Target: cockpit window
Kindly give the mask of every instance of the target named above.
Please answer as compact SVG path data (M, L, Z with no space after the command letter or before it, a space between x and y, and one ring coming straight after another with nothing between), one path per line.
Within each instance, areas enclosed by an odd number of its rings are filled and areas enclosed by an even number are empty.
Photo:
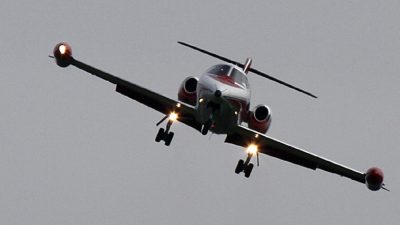
M230 70L231 66L227 65L217 65L213 67L208 71L208 73L218 75L228 75L228 74Z
M230 76L234 81L234 82L247 88L249 88L249 86L247 78L243 73L238 70L234 68L231 73Z

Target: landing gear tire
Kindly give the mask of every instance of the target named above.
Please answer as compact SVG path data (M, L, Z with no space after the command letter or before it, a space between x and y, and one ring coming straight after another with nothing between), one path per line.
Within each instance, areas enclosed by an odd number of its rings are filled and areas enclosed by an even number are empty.
M202 128L201 132L203 135L207 135L208 132L212 124L212 122L213 121L210 120L206 121Z
M245 167L244 169L245 177L248 178L249 178L251 173L254 166L251 162L250 164Z
M162 140L164 141L166 146L169 146L174 136L174 133L172 132L168 132L168 134L164 128L160 128L156 136L155 140L156 142L160 142Z
M160 128L156 136L155 140L156 142L160 142L163 138L164 134L165 136L165 132L164 128Z
M169 146L174 136L174 133L173 132L169 132L169 133L165 135L165 145L168 146Z
M235 173L238 174L243 171L244 165L244 160L240 159L242 160L239 160L235 170Z

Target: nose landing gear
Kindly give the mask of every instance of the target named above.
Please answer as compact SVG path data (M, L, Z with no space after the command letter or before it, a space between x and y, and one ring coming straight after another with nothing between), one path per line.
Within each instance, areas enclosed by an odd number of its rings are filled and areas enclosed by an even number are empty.
M205 124L203 126L201 130L201 132L203 135L207 135L208 132L212 125L212 119L208 119L210 120L207 120Z

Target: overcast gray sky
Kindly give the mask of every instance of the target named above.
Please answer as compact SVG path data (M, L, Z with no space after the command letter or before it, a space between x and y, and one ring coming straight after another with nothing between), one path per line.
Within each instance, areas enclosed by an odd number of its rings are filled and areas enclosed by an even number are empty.
M399 150L398 146L400 103L400 30L399 1L164 1L1 1L0 6L0 72L0 100L1 106L0 131L0 224L14 225L49 224L71 225L82 224L110 225L125 224L312 224L399 224ZM155 125L162 115L115 92L113 85L74 68L60 69L48 56L58 41L69 41L76 58L175 99L180 82L189 75L199 75L206 69L219 61L176 44L179 39L236 60L254 57L254 67L316 94L320 98L314 99L256 76L250 76L253 106L264 102L273 110L273 123L268 135L363 172L372 166L380 166L385 172L385 182L392 192L371 192L363 185L327 172L310 170L266 156L261 156L261 166L254 169L250 180L234 173L237 161L246 155L241 148L223 143L224 136L205 137L181 124L173 124L175 137L170 147L154 142L157 129Z

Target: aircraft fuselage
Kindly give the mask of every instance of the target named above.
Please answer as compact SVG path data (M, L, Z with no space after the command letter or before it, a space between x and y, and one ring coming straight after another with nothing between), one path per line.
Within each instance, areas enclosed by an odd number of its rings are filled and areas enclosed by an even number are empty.
M220 134L229 134L232 130L232 129L243 121L243 115L247 115L251 93L248 85L246 76L242 69L236 66L228 64L224 64L220 65L216 65L203 74L199 79L197 89L197 102L196 106L198 113L197 119L199 123L204 124L211 120L212 122L210 129L213 133ZM222 71L218 71L219 68Z

